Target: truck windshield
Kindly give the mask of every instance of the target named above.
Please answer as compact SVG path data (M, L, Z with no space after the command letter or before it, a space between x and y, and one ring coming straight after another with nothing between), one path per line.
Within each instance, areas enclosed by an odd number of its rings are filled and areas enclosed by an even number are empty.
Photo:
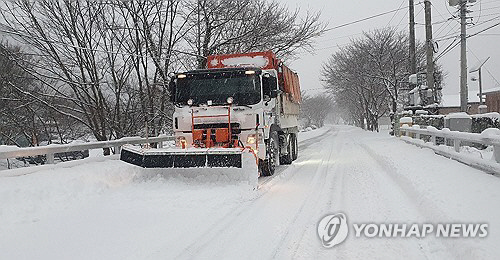
M248 75L241 73L208 73L204 74L190 74L186 75L186 78L177 78L176 99L176 104L186 104L189 99L192 99L194 105L202 104L206 104L208 100L211 100L213 105L222 105L227 103L227 98L232 96L234 105L252 105L257 103L261 100L260 93L260 83L259 78L256 74Z

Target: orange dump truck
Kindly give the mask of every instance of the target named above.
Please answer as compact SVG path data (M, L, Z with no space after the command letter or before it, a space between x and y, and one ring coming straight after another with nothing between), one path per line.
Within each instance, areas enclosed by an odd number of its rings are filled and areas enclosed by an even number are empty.
M176 148L142 150L138 152L129 146L122 149L122 160L147 168L233 167L242 168L241 154L249 151L254 155L260 175L267 176L274 174L276 166L280 164L291 164L298 156L297 136L299 107L301 98L299 79L297 74L287 67L270 51L239 54L215 55L208 57L206 69L196 70L179 73L172 77L169 86L172 101L176 107L173 116L173 126L176 142Z

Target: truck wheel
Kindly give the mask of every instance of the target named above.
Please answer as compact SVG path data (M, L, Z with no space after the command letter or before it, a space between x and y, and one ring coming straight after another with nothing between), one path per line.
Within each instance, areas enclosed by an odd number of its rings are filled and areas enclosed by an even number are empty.
M287 154L280 156L280 164L283 165L287 165L291 164L293 160L292 157L293 156L292 151L292 139L291 135L287 138L284 139L287 141L286 147L287 151Z
M298 157L298 144L297 135L295 134L291 134L292 154L292 160L295 161Z
M278 138L278 134L276 132L272 132L270 136L268 143L267 150L267 156L266 160L263 160L260 168L262 177L263 176L271 176L275 173L275 169L277 165L279 156Z

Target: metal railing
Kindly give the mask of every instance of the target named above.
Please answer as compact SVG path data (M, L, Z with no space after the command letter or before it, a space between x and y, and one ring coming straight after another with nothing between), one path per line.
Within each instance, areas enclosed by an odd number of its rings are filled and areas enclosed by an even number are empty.
M116 140L92 142L75 144L62 144L60 145L56 144L45 146L23 148L11 147L13 148L5 151L0 151L0 159L5 159L27 157L45 155L47 164L53 164L55 154L79 151L90 150L95 149L114 148L115 154L119 153L123 145L129 144L133 145L151 143L157 143L159 148L163 148L163 142L175 140L173 136L161 136L148 138L136 137L127 137Z
M477 162L471 163L471 159L465 159L465 156L458 156L460 153L460 146L468 146L473 143L493 147L493 156L496 163L500 163L500 135L493 134L489 134L489 130L485 130L482 134L452 131L446 128L441 130L436 129L435 127L429 126L425 128L421 128L417 125L410 127L407 125L403 125L400 129L402 138L408 141L420 140L419 142L410 142L413 144L433 149L437 153L451 158L467 164L498 173L498 169L500 169L500 165L494 165L494 169L482 162ZM439 148L438 142L438 138L444 139L444 144L453 143L453 146L455 154L451 153ZM421 139L424 135L430 137L430 142L428 143Z

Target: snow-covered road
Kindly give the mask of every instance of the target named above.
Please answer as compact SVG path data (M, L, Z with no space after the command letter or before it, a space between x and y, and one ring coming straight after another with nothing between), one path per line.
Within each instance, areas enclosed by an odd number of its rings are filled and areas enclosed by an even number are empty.
M244 185L210 183L210 178L193 180L153 174L116 160L107 160L43 170L32 174L22 175L0 172L0 259L177 259L196 258L219 259L266 259L270 258L329 259L333 258L364 259L493 259L500 258L500 179L408 144L384 134L369 133L356 128L344 126L334 126L301 134L299 159L288 167L280 167L275 177L259 179L260 189L255 191ZM344 212L351 223L489 223L488 237L483 238L356 238L352 230L345 242L331 249L323 248L316 232L317 224L325 214Z

